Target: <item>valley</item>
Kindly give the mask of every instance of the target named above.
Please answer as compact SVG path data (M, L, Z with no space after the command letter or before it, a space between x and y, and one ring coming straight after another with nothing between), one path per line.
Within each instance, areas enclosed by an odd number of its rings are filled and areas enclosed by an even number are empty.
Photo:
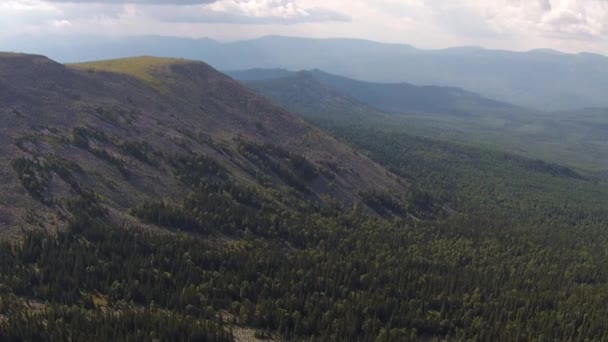
M577 146L572 141L588 141L589 129L601 135L602 110L587 110L585 116L540 112L497 101L456 88L364 83L316 71L296 73L258 70L231 74L248 80L241 84L203 63L186 60L142 57L64 65L41 56L0 54L1 117L0 144L2 170L0 268L0 340L173 340L232 341L244 331L253 331L254 338L293 341L514 340L602 340L606 338L607 231L608 180L602 172L601 151ZM572 134L570 141L558 132L538 133L556 127ZM573 147L572 154L558 154L565 145Z
M608 168L608 145L603 137L606 133L607 109L591 108L556 111L541 111L492 100L458 88L436 87L429 86L421 87L405 83L380 83L364 82L330 74L318 70L297 72L273 69L253 69L229 72L231 76L285 106L310 118L361 117L375 121L377 126L396 127L413 135L448 141L498 151L506 151L534 159L540 159L581 169L600 173ZM318 103L319 93L333 95L327 103Z
M608 0L477 1L261 0L0 0L0 342L58 341L81 342L415 342L470 341L491 342L608 341L608 83Z

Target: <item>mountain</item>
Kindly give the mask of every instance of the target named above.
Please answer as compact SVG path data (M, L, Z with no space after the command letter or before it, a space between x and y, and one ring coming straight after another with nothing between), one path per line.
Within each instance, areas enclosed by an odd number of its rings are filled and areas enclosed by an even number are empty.
M261 69L227 72L261 94L267 96L289 109L313 120L341 119L346 118L362 121L374 119L378 124L402 128L412 134L468 144L476 146L482 144L490 148L508 151L533 158L538 158L583 169L599 171L608 169L608 144L602 137L608 134L608 116L605 109L597 108L546 112L495 101L461 89L431 86L417 86L401 83L375 83L358 81L316 70L299 72L272 69L265 72Z
M606 175L495 150L409 134L422 121L443 120L452 128L485 118L481 113L466 116L443 113L385 113L316 79L313 72L303 72L284 78L266 78L264 84L283 105L296 107L308 122L203 63L180 59L143 57L64 65L41 56L0 54L0 219L0 341L257 341L402 341L459 340L504 341L531 340L607 340L608 230ZM590 108L580 120L600 128L605 111Z
M69 65L63 65L41 56L2 53L0 57L0 96L2 124L0 132L0 146L2 178L0 204L2 231L14 230L21 224L50 224L61 226L69 198L91 192L103 200L103 204L125 219L131 219L125 213L145 201L175 201L184 197L192 185L178 176L193 163L207 163L207 169L250 187L277 191L285 195L321 203L331 199L347 207L362 202L362 194L370 192L401 194L408 192L395 176L353 149L254 93L203 63L185 60L144 57Z
M340 93L383 112L395 114L410 112L427 113L440 113L461 116L490 113L503 115L507 116L519 110L516 106L488 99L476 94L458 88L431 86L417 86L406 83L376 83L359 81L331 74L318 70L287 74L287 71L269 70L264 74L260 68L247 71L241 71L227 72L227 74L237 79L244 81L255 89L269 90L272 88L290 90L289 83L296 83L307 78L315 80L331 91ZM256 81L255 77L259 77Z
M285 78L295 76L297 72L279 68L270 69L260 68L252 68L254 69L233 70L225 71L225 74L237 80L242 81L254 81L269 80Z
M328 119L341 117L345 119L356 120L361 117L366 117L370 115L388 119L388 114L366 103L361 99L353 97L321 81L315 73L307 71L288 73L287 77L272 78L274 71L270 71L269 75L264 75L261 69L253 72L262 78L258 80L243 81L245 85L257 92L268 97L277 103L307 118L324 117ZM238 77L244 73L250 73L247 71L227 73L233 77ZM284 76L279 74L275 75Z
M343 77L333 75L315 70L315 77L324 83L348 95L361 100L384 111L392 113L402 113L406 111L451 113L457 115L470 115L475 111L512 112L516 110L515 106L497 101L491 100L477 94L469 92L459 88L432 86L417 86L406 83L377 83L357 81Z
M219 70L234 70L256 68L283 68L291 70L318 69L352 78L371 82L386 83L407 82L416 85L433 85L463 88L489 98L540 109L559 110L586 107L608 107L608 102L602 92L608 85L608 57L592 54L566 54L544 49L522 52L488 50L475 47L452 48L440 50L421 50L408 45L387 44L355 39L316 39L274 36L245 41L229 42L219 42L208 39L194 39L167 37L144 36L122 38L76 37L68 42L60 37L48 38L19 37L0 40L0 49L47 54L60 61L69 62L140 55L156 55L204 60Z

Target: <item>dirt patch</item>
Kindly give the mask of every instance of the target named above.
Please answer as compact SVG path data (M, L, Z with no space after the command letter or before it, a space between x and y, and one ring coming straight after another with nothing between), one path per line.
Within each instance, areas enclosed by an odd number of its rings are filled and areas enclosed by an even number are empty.
M277 342L282 341L275 338L268 338L264 339L256 338L255 335L256 330L254 329L238 327L233 327L234 341L237 342L242 342L271 341L269 342L275 341Z

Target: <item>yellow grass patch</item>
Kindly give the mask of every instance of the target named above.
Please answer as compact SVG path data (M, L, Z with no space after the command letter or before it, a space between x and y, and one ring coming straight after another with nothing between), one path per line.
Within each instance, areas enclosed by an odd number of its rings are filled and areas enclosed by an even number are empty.
M93 292L92 297L93 302L97 308L104 308L108 306L108 303L107 296L102 295L98 293L94 293Z
M189 60L174 58L164 58L145 56L143 57L137 57L99 61L87 62L67 65L70 67L87 71L99 71L117 73L129 75L138 78L161 92L166 91L162 83L153 72L167 65L182 63L187 63Z

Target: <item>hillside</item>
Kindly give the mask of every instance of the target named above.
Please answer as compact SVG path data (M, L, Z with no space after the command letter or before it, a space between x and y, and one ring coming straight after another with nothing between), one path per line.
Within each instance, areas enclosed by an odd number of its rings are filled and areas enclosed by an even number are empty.
M243 83L255 91L271 99L281 105L307 118L338 118L356 120L361 117L375 116L384 119L388 119L390 115L358 98L349 96L340 89L324 83L314 73L307 71L292 73L287 77L272 78L272 71L268 74L264 74L260 69L255 74L262 79L245 81ZM235 78L244 74L236 72L228 74Z
M277 91L283 89L289 92L290 86L307 78L314 80L329 90L349 97L378 110L391 114L414 113L445 114L464 117L484 115L489 112L496 116L509 116L522 109L509 104L488 99L476 94L457 88L430 86L417 86L406 83L376 83L359 81L327 73L319 70L305 71L297 73L281 72L271 69L264 73L262 69L227 72L230 76L243 81L255 89L257 88L268 93L273 98L277 97ZM311 95L304 92L301 97Z
M573 54L559 53L549 50L535 50L524 52L502 51L463 47L438 50L427 50L401 44L387 44L355 39L318 39L272 36L251 40L232 42L220 42L209 39L193 39L172 37L140 36L117 38L89 37L76 37L68 44L61 44L62 40L55 37L42 37L37 40L16 38L0 40L0 50L30 51L49 55L59 60L71 62L102 58L113 58L137 55L158 55L203 60L220 70L234 70L254 68L284 68L290 70L307 70L316 68L339 75L370 82L391 83L407 82L416 85L431 85L457 87L478 93L489 98L543 110L567 110L584 107L608 107L608 103L602 90L608 88L608 57L589 53Z
M404 129L411 134L476 146L481 144L489 148L511 152L532 158L537 158L582 169L601 171L608 169L608 144L602 137L607 134L608 120L605 109L595 108L554 112L544 112L487 99L477 94L458 89L439 87L421 87L400 83L373 83L354 80L316 70L296 73L278 69L252 69L229 72L231 76L242 81L246 85L278 102L287 108L313 120L349 117L359 120L374 119L380 124ZM333 103L327 103L327 99L333 99Z
M361 194L372 191L402 195L407 192L397 179L380 166L292 114L278 107L201 62L145 57L65 66L40 56L10 54L0 56L0 96L2 124L0 132L0 168L3 180L0 193L1 231L14 233L19 225L61 226L66 212L66 201L77 192L92 191L120 216L143 201L177 200L189 192L189 186L175 176L182 162L206 158L224 168L231 179L255 188L274 190L289 196L320 202L334 200L347 207L361 202Z
M275 97L319 127L276 105L201 62L142 57L65 66L41 56L2 54L0 58L0 200L3 226L0 259L0 341L72 340L83 341L190 341L237 342L253 340L299 341L430 341L607 340L608 231L608 181L605 175L497 150L409 134L418 119L440 118L449 123L468 122L460 115L445 113L386 113L320 82L307 71L289 79L267 79ZM589 109L581 119L599 126L605 111Z

